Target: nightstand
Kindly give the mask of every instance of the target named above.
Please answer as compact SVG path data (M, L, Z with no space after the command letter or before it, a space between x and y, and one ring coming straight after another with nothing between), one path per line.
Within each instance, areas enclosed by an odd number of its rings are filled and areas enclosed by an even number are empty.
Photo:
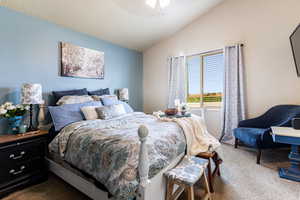
M29 133L14 135L6 135L0 136L0 198L20 188L47 180L47 170L44 159L47 149L47 131L37 131Z

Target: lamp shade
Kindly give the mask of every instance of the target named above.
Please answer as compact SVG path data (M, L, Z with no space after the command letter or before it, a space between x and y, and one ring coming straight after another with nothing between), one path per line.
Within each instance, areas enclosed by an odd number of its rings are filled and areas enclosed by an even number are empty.
M39 84L23 84L22 89L22 104L43 104L44 102L42 98L42 86Z
M124 101L128 101L129 99L129 92L128 88L121 88L123 89L119 89L119 99Z

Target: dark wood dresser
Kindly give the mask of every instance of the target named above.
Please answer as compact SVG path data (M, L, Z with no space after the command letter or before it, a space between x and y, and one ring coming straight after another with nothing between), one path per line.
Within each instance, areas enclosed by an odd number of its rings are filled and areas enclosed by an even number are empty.
M39 183L43 181L47 180L47 170L44 159L47 149L47 131L37 131L33 133L14 135L8 135L0 136L0 198L16 190L32 184Z

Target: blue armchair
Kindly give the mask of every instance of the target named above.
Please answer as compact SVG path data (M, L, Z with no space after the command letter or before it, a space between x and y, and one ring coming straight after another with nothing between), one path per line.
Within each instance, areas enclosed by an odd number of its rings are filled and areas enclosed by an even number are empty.
M271 126L276 126L291 127L291 120L296 117L300 117L300 106L294 105L279 105L271 108L264 114L259 117L252 119L244 120L239 123L238 128L234 129L235 143L235 148L239 147L238 146L239 142L241 142L247 146L254 148L258 150L257 155L257 164L260 164L260 161L262 149L275 148L283 147L288 145L278 143L274 143L271 134L270 135L271 130Z

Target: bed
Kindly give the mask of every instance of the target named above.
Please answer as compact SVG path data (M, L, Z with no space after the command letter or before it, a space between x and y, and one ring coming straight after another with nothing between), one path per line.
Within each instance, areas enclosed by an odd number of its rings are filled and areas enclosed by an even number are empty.
M105 120L94 119L94 120L77 120L68 124L58 131L50 131L49 144L49 154L46 159L48 163L49 170L94 200L100 200L116 199L123 200L127 199L150 200L165 200L165 181L163 175L164 172L174 167L179 163L186 153L186 148L187 144L185 132L177 123L162 121L155 117L141 112L134 112L130 110L125 114ZM65 120L81 117L78 113L79 106L67 105L71 108L71 112L65 109L57 116ZM51 108L44 105L40 111L39 117L40 121L45 118L46 108ZM95 102L91 102L84 104L90 106L96 104ZM111 104L112 100L102 101L105 107L105 102ZM83 89L80 95L87 95ZM50 109L51 116L53 121L53 116ZM68 95L74 95L69 92ZM60 108L56 106L54 109Z
M51 171L93 199L135 199L164 199L165 191L165 186L163 176L163 172L175 166L181 159L184 155L186 145L184 135L181 129L175 123L169 122L159 122L155 117L138 112L134 112L109 120L93 120L76 122L64 128L53 140L49 145L50 154L47 159Z

